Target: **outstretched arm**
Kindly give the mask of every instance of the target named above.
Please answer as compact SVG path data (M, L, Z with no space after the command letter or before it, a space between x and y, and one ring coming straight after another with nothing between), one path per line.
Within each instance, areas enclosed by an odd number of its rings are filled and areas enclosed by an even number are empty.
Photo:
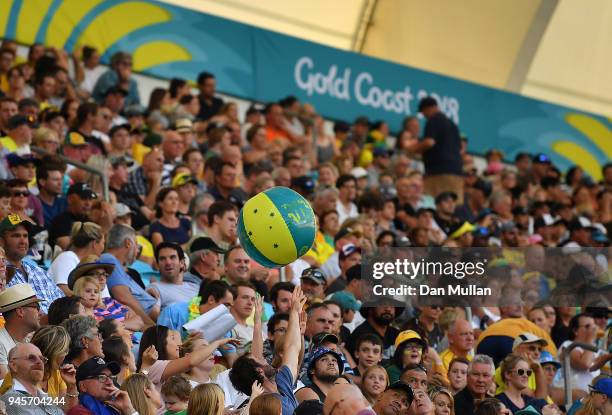
M306 298L302 292L300 286L296 286L292 295L292 305L289 318L287 331L283 351L282 364L287 366L291 372L294 382L297 377L299 360L299 354L302 343L301 338L302 336L300 330L300 314L306 301Z

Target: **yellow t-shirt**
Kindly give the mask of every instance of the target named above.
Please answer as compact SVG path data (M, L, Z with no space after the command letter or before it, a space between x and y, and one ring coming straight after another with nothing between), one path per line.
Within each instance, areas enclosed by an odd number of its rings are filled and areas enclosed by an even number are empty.
M0 138L0 143L2 147L7 149L11 153L16 151L18 147L15 141L9 136L5 136Z
M439 354L442 361L443 366L445 370L445 373L447 373L450 365L450 362L457 356L448 348ZM465 357L470 361L471 361L473 356L469 354Z

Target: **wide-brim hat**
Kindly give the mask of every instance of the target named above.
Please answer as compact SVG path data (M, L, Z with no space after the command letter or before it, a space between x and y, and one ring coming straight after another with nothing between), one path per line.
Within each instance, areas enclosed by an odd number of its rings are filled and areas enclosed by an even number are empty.
M101 268L105 270L109 275L113 272L115 266L112 264L100 262L95 262L89 263L80 264L69 274L67 283L69 288L72 290L76 281L80 278L86 275L93 270Z
M11 287L7 288L2 292L0 294L0 312L4 313L29 304L41 302L41 300L37 298L36 294L31 286L25 282L21 284L17 284Z

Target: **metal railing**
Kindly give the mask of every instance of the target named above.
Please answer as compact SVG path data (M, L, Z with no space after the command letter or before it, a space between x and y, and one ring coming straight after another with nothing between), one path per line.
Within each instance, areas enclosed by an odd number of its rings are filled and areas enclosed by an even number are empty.
M103 196L105 201L109 201L109 186L108 177L101 171L78 161L69 158L61 154L55 154L48 151L42 148L35 146L31 146L32 151L39 154L52 156L56 157L60 159L66 163L96 175L100 177L102 182L103 188Z
M565 389L564 388L565 396L565 404L567 408L571 407L572 403L572 395L571 374L571 370L570 355L571 351L577 347L581 348L588 351L597 352L598 348L594 345L578 342L573 342L564 348L562 353L561 358L563 362L563 374Z

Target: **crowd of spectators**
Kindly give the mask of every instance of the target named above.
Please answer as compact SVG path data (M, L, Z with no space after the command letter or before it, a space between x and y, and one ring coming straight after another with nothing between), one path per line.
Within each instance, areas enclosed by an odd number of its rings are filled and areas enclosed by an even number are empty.
M603 165L601 182L593 179L578 165L562 173L546 154L519 153L512 161L494 148L478 163L470 152L469 141L429 96L419 101L419 116L408 117L400 128L362 116L351 122L326 122L313 106L292 96L240 113L238 104L218 97L213 73L197 73L196 84L180 78L142 98L129 53L115 52L108 67L102 66L97 49L85 46L71 54L35 43L23 57L16 42L4 39L0 47L0 327L0 414L128 415L177 414L366 415L612 414L610 303L560 304L526 299L460 307L441 304L368 303L362 269L364 259L395 247L497 248L500 280L522 293L550 285L545 272L547 248L560 248L569 257L588 247L595 250L598 258L572 271L572 275L596 275L602 293L610 292L612 201L612 164ZM239 210L249 197L275 186L291 187L311 202L319 226L311 251L281 270L265 268L252 260L241 246L236 232ZM225 309L233 322L227 333L212 337L207 329L187 332L184 324ZM537 272L511 278L525 263L540 264ZM569 367L563 367L563 353L574 341L583 345L569 351Z

